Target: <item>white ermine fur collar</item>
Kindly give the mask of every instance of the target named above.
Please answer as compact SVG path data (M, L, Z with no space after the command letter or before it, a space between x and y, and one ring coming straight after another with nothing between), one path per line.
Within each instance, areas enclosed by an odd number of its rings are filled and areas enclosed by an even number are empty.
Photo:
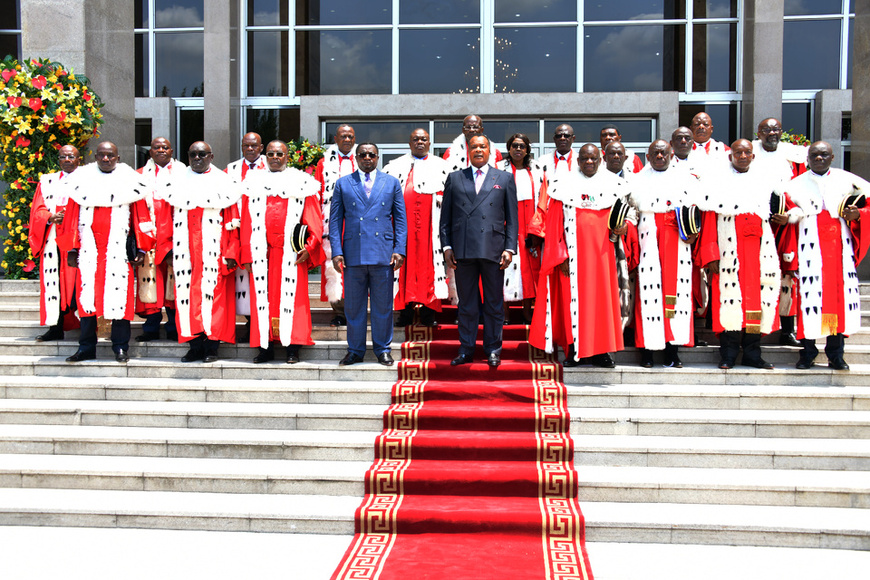
M612 207L617 199L626 197L628 193L628 188L624 180L604 168L597 171L592 177L588 177L578 171L561 172L550 178L548 186L548 195L553 199L561 201L564 205L573 208L596 210Z
M66 194L77 202L81 207L112 207L130 204L146 197L149 188L140 175L128 165L119 162L111 173L102 172L96 163L92 163L79 168L61 182Z

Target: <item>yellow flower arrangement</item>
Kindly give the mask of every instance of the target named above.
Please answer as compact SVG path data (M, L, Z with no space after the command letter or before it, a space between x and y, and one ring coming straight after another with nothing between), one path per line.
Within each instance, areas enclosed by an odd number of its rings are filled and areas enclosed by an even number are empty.
M102 121L102 101L93 91L87 78L69 71L61 64L44 59L18 61L8 56L0 62L0 151L3 161L0 179L10 185L4 193L5 205L2 215L6 222L0 229L0 238L3 242L5 259L0 265L7 278L22 278L35 276L39 269L32 267L33 261L27 241L30 207L41 174L59 170L57 150L66 145L74 145L83 152L89 140L98 135L98 128Z

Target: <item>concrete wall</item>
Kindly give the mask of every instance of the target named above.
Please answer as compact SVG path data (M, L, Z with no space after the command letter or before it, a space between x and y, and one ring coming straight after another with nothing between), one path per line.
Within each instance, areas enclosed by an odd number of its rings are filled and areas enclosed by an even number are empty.
M593 116L612 117L621 115L650 116L657 118L657 136L669 138L671 130L678 126L678 92L639 92L635 93L535 93L515 94L439 95L305 96L301 97L300 117L300 133L311 139L323 140L321 133L321 122L326 119L335 120L365 117L370 118L397 119L404 117L414 117L460 119L471 113L478 114L485 118L510 116L538 118L543 115L554 119Z
M240 130L239 83L239 21L239 7L238 0L209 0L205 13L204 30L204 69L206 73L204 77L204 139L211 145L216 166L222 167L239 157Z
M852 171L866 179L870 180L870 77L867 73L870 62L870 0L855 0L855 23L852 31L853 51L853 63L852 114L851 118L852 126L851 165Z
M743 111L740 134L747 136L754 135L759 122L768 117L782 119L783 62L782 53L784 0L745 0L744 5L745 17L743 51Z
M176 134L176 113L173 99L168 97L163 97L159 98L135 98L135 118L140 119L151 119L152 125L152 139L158 137L164 137L169 139L175 149L175 144L173 141Z
M134 123L134 6L132 2L120 2L108 0L21 0L22 39L22 57L27 58L48 58L89 77L93 88L106 105L102 110L104 120L98 142L111 141L117 145L123 162L133 163L134 157L135 128ZM47 18L61 24L47 26ZM91 148L97 144L92 140Z
M843 114L852 111L853 99L853 90L824 90L818 92L816 96L816 107L814 123L814 131L819 140L824 140L831 144L834 155L833 166L843 168L843 149L841 144L842 136L842 124ZM854 164L854 155L852 159Z

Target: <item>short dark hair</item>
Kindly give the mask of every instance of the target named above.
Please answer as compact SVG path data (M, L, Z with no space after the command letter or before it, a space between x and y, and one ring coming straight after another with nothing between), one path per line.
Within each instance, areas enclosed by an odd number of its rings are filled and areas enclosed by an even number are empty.
M489 147L491 147L491 142L487 135L480 133L482 134L477 134L472 136L469 140L469 144L472 139L478 138L482 138L486 139L487 145Z
M602 126L601 131L603 131L609 129L614 129L618 135L622 135L621 134L616 124L609 123Z
M526 134L522 133L516 133L509 137L506 143L506 147L509 153L512 144L515 140L520 139L526 146L526 153L523 159L523 167L526 168L530 167L531 151L530 139Z
M379 150L377 145L374 142L367 142L369 141L358 144L357 145L357 150L362 147L365 146L370 146L374 147L375 151L375 152L379 154Z

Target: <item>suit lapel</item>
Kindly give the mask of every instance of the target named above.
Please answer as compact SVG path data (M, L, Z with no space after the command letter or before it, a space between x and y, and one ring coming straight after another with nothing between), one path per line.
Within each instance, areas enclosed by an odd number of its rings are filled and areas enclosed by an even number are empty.
M354 172L352 178L353 188L358 200L361 204L365 205L367 201L365 193L365 190L358 172Z
M473 206L475 204L477 196L475 188L474 175L474 168L472 167L462 170L464 187L465 194Z
M473 201L471 209L472 212L488 198L490 194L491 194L497 178L495 171L491 167L485 176L480 190L476 195ZM472 188L473 186L473 180L472 182Z
M378 197L379 198L384 185L383 175L376 170L373 172L374 180L371 193L369 197L366 197L364 185L360 183L361 194L367 211L374 203Z

